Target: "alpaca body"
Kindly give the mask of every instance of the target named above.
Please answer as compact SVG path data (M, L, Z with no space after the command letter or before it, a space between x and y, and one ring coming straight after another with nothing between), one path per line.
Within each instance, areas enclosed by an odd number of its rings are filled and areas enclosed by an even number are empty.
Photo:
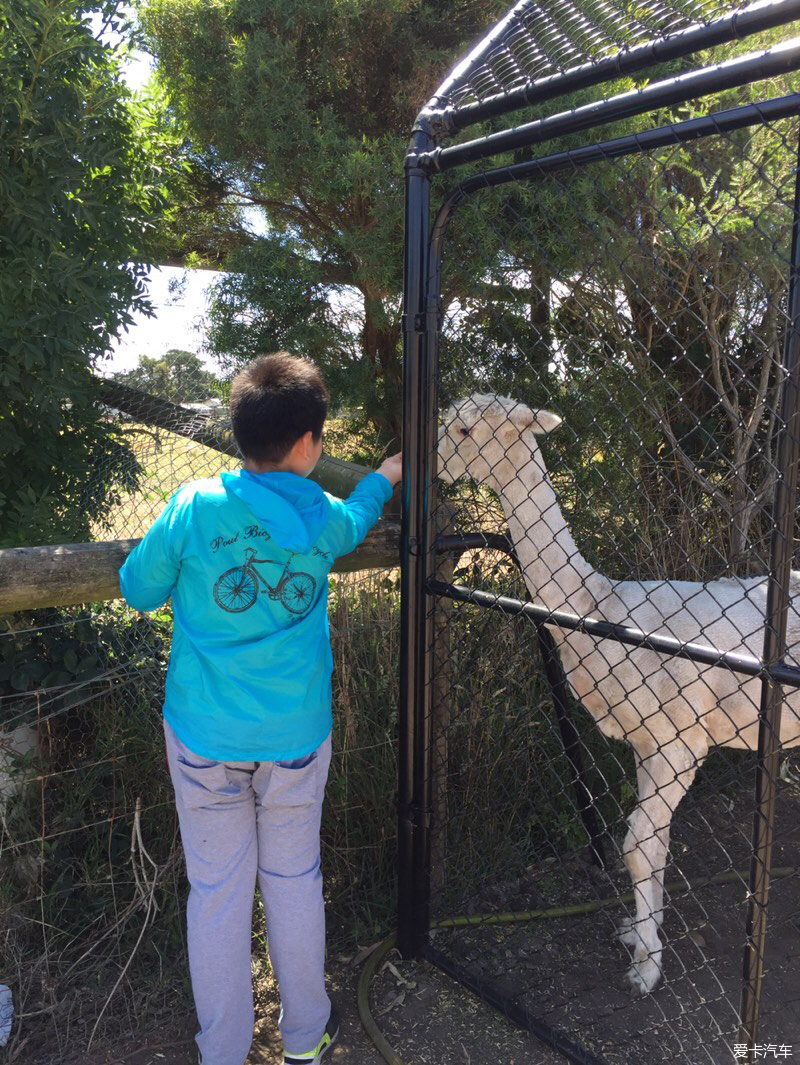
M768 578L721 579L706 584L688 581L612 581L595 571L579 552L566 525L547 475L540 475L529 493L521 477L492 479L500 497L531 598L552 611L565 611L730 652L745 653L757 658L762 654ZM570 686L607 735L629 741L642 755L667 743L670 737L692 728L696 735L707 734L707 744L757 749L761 681L718 667L708 667L683 658L669 658L655 652L552 627ZM780 731L785 744L800 744L800 692L793 690L787 699ZM789 613L787 663L800 665L800 617L793 603ZM506 453L526 470L531 464L530 442L520 439ZM800 593L800 573L792 573L793 590Z
M758 710L761 698L761 679L738 674L724 667L712 667L681 658L669 658L649 650L551 627L570 686L607 736L627 740L643 755L668 741L670 736L693 728L698 736L705 733L707 746L719 745L756 750L758 741ZM710 586L692 582L619 582L611 585L608 595L586 612L586 616L724 651L761 657L767 581L764 577L745 581L719 581ZM674 608L676 593L696 601L711 587L717 594L721 615L717 620L702 624L688 613L679 614ZM800 744L800 691L789 689L782 713L781 739L785 745ZM787 664L800 665L800 621L795 614L788 636ZM546 601L530 581L526 581L531 600L554 610L570 609L552 597ZM745 636L741 631L753 623L753 610L757 609L760 629ZM730 601L719 602L724 585Z
M627 741L634 749L637 767L637 805L630 817L623 852L635 889L636 918L621 927L621 940L633 949L633 964L626 978L633 995L645 994L654 988L662 976L660 928L663 917L663 881L672 815L712 745L757 749L762 681L719 668L551 626L569 685L606 736ZM474 395L455 404L446 415L439 445L442 479L453 480L464 474L491 486L500 498L531 600L553 611L563 611L756 658L762 654L768 578L725 579L707 583L684 581L613 581L594 571L576 547L550 484L534 434L556 428L561 419L545 411L534 412L508 398ZM800 745L800 691L789 691L782 712L781 737L785 745ZM800 573L792 574L794 598L789 618L787 663L800 666L800 617L794 604L800 603Z

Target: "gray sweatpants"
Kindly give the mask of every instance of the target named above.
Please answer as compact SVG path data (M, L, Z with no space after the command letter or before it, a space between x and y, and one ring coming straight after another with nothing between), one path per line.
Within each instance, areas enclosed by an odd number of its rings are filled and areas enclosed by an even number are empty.
M219 763L195 755L185 747L164 721L168 761L174 789L190 887L187 914L190 975L200 1029L196 1038L204 1065L244 1065L252 1041L254 1018L251 967L251 933L254 893L257 879L265 908L270 960L279 986L281 1005L279 1024L286 1053L302 1054L317 1046L331 1012L324 979L325 927L320 860L320 825L322 801L331 757L330 736L309 758L290 763L262 762Z

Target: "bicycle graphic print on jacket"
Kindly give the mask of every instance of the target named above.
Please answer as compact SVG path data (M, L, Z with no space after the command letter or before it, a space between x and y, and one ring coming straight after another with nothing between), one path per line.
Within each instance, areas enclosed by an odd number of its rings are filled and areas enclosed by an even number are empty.
M269 559L257 559L255 549L245 548L245 562L228 570L219 577L214 585L213 596L217 605L227 612L240 613L249 609L256 603L261 585L261 592L268 595L270 599L278 601L291 613L300 615L306 612L313 601L316 588L316 579L306 572L290 571L289 567L297 552L290 552L277 583L273 586L255 567L269 564L281 566L281 562Z

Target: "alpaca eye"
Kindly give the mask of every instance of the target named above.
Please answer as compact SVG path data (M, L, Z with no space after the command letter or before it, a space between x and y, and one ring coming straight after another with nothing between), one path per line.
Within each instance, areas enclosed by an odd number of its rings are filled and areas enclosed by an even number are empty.
M470 429L466 427L462 426L459 427L459 432L464 436L469 436L470 434Z

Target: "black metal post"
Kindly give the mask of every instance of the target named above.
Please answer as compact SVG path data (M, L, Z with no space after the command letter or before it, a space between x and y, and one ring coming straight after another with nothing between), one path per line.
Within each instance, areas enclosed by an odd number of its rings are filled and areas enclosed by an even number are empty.
M637 115L657 112L661 108L788 72L800 68L800 44L795 40L761 53L739 57L717 65L659 82L603 100L594 102L511 129L446 148L434 148L422 161L423 165L438 170L447 170L469 162L524 148Z
M401 554L401 611L398 816L398 948L405 957L417 955L427 934L429 905L428 871L424 853L425 838L420 839L420 791L424 786L424 766L420 764L419 752L420 744L419 725L424 696L424 635L420 625L426 606L424 560L420 552L426 518L421 505L422 494L418 489L424 459L422 439L422 413L426 374L426 332L425 305L430 189L428 176L418 165L419 154L432 146L432 137L422 123L417 122L406 159L406 200L403 333L404 337L404 419Z
M424 325L425 341L418 412L419 434L417 489L421 497L418 573L419 628L417 632L418 674L418 697L416 707L416 810L418 825L416 834L418 950L427 945L430 916L432 824L433 812L434 696L434 671L437 665L434 644L437 635L434 623L434 607L427 590L436 566L436 525L434 519L437 507L436 472L438 433L437 409L439 333L441 326L438 288L432 286L430 273L431 241L429 236L426 252L426 277L424 297Z
M494 168L467 179L456 188L439 211L433 226L430 274L435 275L434 258L440 256L440 247L454 210L467 198L480 190L523 180L536 180L561 171L571 171L581 167L699 139L706 136L724 134L755 125L759 126L797 116L800 112L800 93L793 93L784 97L715 112L705 116L652 129L533 159L525 162Z
M773 512L770 577L768 591L763 660L766 666L781 662L785 655L793 540L794 536L798 467L800 456L800 142L796 173L787 323L782 371L784 378L781 406L781 427L777 458L778 474ZM781 684L773 678L764 677L760 713L754 820L747 926L747 940L744 954L739 1043L749 1046L749 1060L755 1060L754 1045L757 1039L766 945L766 925L774 825L776 781L779 772L781 708L784 696Z

